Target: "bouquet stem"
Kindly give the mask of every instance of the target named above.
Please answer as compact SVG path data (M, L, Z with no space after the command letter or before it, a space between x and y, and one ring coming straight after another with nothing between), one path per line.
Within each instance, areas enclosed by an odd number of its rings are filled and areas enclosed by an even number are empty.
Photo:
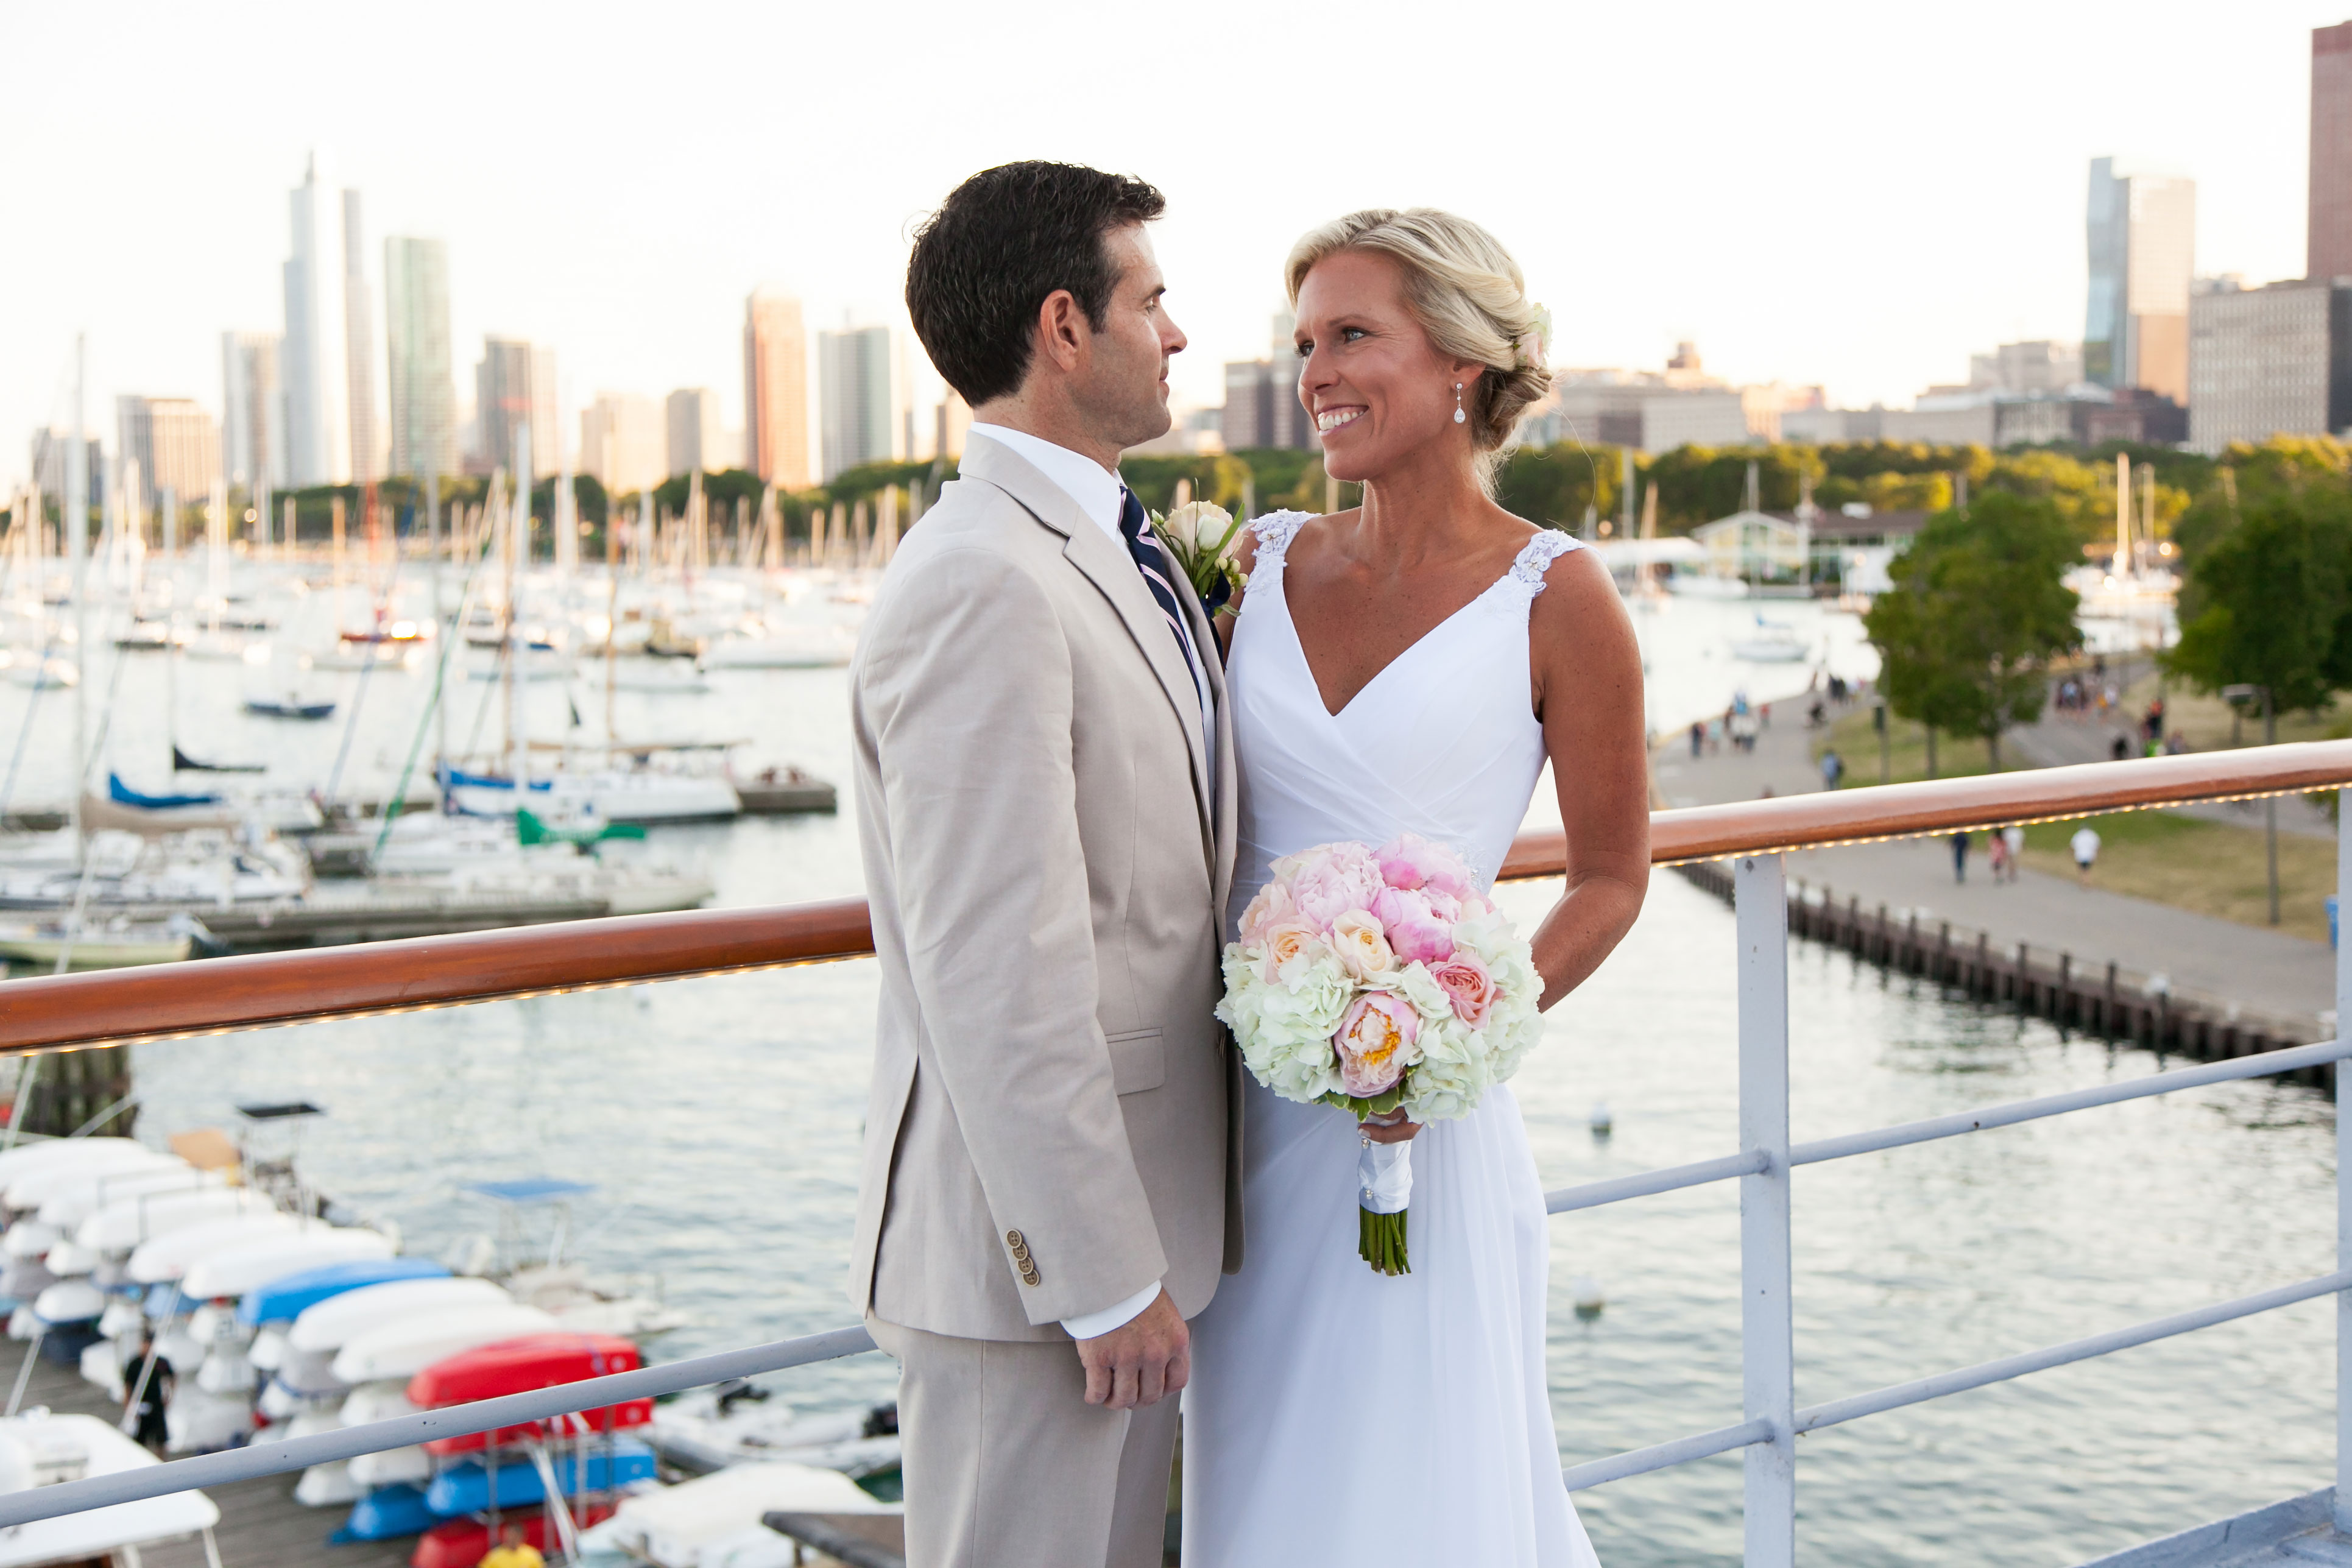
M1407 1211L1385 1215L1360 1209L1360 1255L1377 1272L1391 1278L1411 1272L1407 1253Z

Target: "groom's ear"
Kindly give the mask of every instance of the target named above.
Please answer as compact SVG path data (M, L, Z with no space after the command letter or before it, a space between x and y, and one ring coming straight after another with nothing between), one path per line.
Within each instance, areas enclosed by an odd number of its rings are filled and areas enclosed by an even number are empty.
M1065 374L1076 372L1084 359L1093 332L1086 310L1070 289L1059 289L1049 293L1039 307L1034 349L1037 359Z

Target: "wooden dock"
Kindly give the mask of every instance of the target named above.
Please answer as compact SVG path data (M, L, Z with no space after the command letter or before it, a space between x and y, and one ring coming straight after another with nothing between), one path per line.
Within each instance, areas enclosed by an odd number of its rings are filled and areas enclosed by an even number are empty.
M2175 987L2163 976L2115 964L2079 964L2065 952L2038 951L1941 920L1923 921L1916 910L1892 910L1883 902L1865 910L1859 898L1797 882L1789 890L1790 933L1836 947L1892 972L1918 976L1985 1002L2005 1003L2067 1027L2202 1059L2231 1058L2329 1038L2333 1030L2323 1018L2274 1012ZM1733 897L1733 875L1726 864L1709 861L1675 866L1686 879L1727 901ZM2332 1066L2281 1075L2304 1083L2333 1088Z
M294 1503L291 1494L298 1477L290 1475L205 1489L222 1515L215 1532L223 1568L289 1568L296 1563L325 1568L405 1568L415 1539L329 1546L326 1539L348 1515L348 1507L308 1508ZM23 1405L117 1420L122 1412L103 1392L68 1370L42 1360L37 1362ZM143 1568L206 1568L202 1540L193 1536L140 1549ZM5 1355L20 1359L26 1347L8 1341ZM4 1363L12 1380L17 1360Z

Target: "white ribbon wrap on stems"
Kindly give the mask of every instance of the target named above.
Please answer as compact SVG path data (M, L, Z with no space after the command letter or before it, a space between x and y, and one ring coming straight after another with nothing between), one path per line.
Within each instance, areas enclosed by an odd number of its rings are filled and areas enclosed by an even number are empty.
M1386 1144L1365 1140L1360 1152L1359 1170L1360 1208L1372 1214L1393 1215L1407 1210L1412 1181L1410 1159L1411 1142Z

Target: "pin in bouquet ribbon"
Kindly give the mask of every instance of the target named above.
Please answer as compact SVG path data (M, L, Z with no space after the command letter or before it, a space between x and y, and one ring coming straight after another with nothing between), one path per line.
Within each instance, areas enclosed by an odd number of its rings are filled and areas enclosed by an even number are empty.
M1451 851L1407 833L1379 850L1351 840L1319 846L1274 862L1273 879L1252 901L1222 960L1227 993L1216 1011L1234 1031L1246 1066L1260 1083L1286 1099L1352 1110L1360 1123L1402 1110L1413 1122L1427 1122L1467 1116L1490 1085L1508 1079L1541 1032L1538 979L1528 945L1487 900L1468 866ZM1360 1256L1383 1275L1408 1273L1407 1218L1412 1184L1409 1142L1383 1145L1365 1137L1359 1163Z

